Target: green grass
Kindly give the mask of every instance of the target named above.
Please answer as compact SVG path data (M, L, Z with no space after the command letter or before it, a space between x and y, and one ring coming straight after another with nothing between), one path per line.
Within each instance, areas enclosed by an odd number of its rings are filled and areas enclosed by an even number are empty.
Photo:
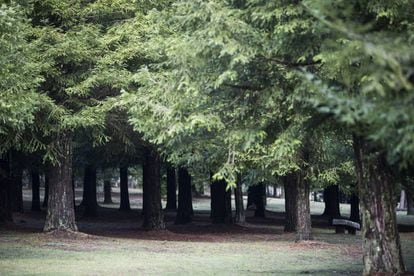
M114 209L115 220L79 220L80 229L101 228L101 233L107 236L95 236L68 238L55 238L49 235L39 233L42 221L28 213L24 215L28 222L12 229L0 231L0 275L250 275L254 274L269 275L296 275L300 274L321 275L360 275L362 270L362 241L360 236L344 235L335 235L333 229L314 228L315 242L300 244L293 243L293 234L283 234L282 227L266 224L272 220L267 219L265 224L256 223L247 225L245 230L233 232L233 228L221 228L200 222L187 232L188 226L174 228L170 222L168 232L146 232L137 230L139 216L131 213L129 219L118 218L118 213ZM402 233L401 240L406 264L409 271L414 271L414 233ZM274 211L283 211L283 201L278 199L269 199L267 208ZM209 199L196 200L195 210L205 210L209 208ZM324 204L312 202L312 214L321 214ZM408 224L413 223L412 216L408 217L400 213L398 217ZM115 226L119 227L112 236L106 233L106 229L111 229ZM350 206L342 205L342 211L345 216ZM211 231L210 227L217 227L220 231ZM37 222L37 228L29 228Z
M297 246L291 242L283 241L239 242L198 242L176 241L155 241L127 239L111 239L107 238L51 241L46 235L32 234L2 233L0 249L0 270L2 275L98 275L102 274L133 275L139 274L144 275L152 274L163 275L236 275L257 273L266 274L272 274L277 273L285 275L303 273L327 274L351 272L358 274L361 269L360 259L345 255L340 247L319 242L303 246Z

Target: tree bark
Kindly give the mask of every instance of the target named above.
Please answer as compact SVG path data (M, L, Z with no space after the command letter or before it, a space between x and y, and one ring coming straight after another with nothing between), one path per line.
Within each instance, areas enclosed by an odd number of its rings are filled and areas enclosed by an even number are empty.
M112 198L112 190L111 181L109 180L104 180L104 204L111 204L113 203Z
M56 144L58 155L56 164L52 165L50 169L49 198L47 213L44 229L44 231L52 231L56 230L61 231L77 231L77 226L75 220L74 202L73 200L74 196L72 186L72 137L70 134L64 133L57 138Z
M297 206L296 202L298 190L297 191L297 186L295 185L296 181L296 176L294 172L283 177L285 196L285 222L284 231L287 232L294 232L296 231L297 213Z
M262 183L255 185L249 187L248 194L248 207L254 204L255 206L255 211L254 216L257 217L265 217L265 203L266 199L265 194L266 194L265 185Z
M144 217L143 228L150 230L158 230L165 229L164 219L162 210L161 199L160 167L160 160L158 155L155 150L147 149L145 156L145 162L143 168L143 188L144 186L143 201Z
M322 215L327 217L330 223L334 218L338 218L341 216L340 211L339 193L339 189L338 185L330 185L324 189L324 195L325 209Z
M166 209L169 210L176 210L177 208L177 201L176 196L177 198L176 191L177 187L176 182L176 173L175 168L171 167L172 166L167 166L167 200Z
M240 224L244 224L245 222L245 214L243 198L242 183L240 179L238 179L236 185L237 185L235 191L234 189L235 197L235 206L236 210L235 215L235 223Z
M389 167L386 161L385 154L377 151L371 148L367 141L359 137L354 136L354 149L356 160L356 165L360 195L360 199L362 214L362 235L365 239L364 246L364 254L363 258L364 264L363 275L385 274L400 274L404 273L405 269L402 256L399 234L397 228L394 200L394 185Z
M0 154L0 222L8 222L12 221L12 191L11 187L12 183L10 176L9 158L6 156L2 157Z
M45 187L44 194L43 207L47 207L48 203L49 193L49 178L48 173L45 173Z
M312 240L313 238L311 231L311 223L310 206L310 202L309 198L310 194L310 187L309 182L304 177L304 172L298 172L297 183L298 196L296 201L297 205L297 215L296 236L296 240L299 241L308 240Z
M177 213L175 221L175 224L184 224L188 223L192 221L193 210L192 201L192 189L191 176L186 168L180 167L178 171L178 206Z
M213 223L232 223L231 204L231 190L226 191L227 184L225 180L218 180L216 181L212 181L211 186L211 216ZM229 204L229 199L230 201L230 207Z
M304 171L297 171L291 173L284 177L285 197L286 223L285 221L285 232L296 232L296 241L311 240L313 239L311 231L311 223L309 193L310 193L309 182L304 179Z
M120 169L120 206L119 210L126 211L127 211L131 210L130 205L129 195L128 188L128 167L124 166L121 166Z
M98 214L98 208L96 188L96 177L97 173L96 168L90 165L87 165L84 170L84 197L83 201L84 211L84 216L91 217L96 217Z
M40 178L39 171L36 169L35 169L31 171L32 191L32 199L31 210L34 211L39 211L41 210L40 205Z

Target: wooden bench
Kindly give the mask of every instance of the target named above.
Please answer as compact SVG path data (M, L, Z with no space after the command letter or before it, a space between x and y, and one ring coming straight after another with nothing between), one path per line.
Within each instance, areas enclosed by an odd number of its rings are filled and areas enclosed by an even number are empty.
M354 235L356 234L356 230L360 230L360 224L356 222L345 219L333 219L332 221L332 225L336 227L336 233L345 233L345 228L348 232L348 234L352 234Z

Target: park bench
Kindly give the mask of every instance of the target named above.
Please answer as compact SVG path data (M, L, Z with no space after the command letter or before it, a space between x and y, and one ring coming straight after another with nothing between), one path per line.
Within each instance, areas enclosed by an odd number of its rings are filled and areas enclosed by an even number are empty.
M332 225L336 227L336 233L345 233L345 228L348 232L348 234L352 234L354 235L356 234L356 230L360 230L360 224L356 222L345 219L333 219L332 221Z

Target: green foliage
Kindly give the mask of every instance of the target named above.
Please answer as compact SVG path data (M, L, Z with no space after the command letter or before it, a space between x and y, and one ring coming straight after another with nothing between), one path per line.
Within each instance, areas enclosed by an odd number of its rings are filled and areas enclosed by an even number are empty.
M28 37L31 29L26 14L25 8L13 2L9 4L1 4L0 9L0 83L0 135L1 145L0 152L6 151L16 140L27 127L34 122L36 111L40 109L41 102L44 101L44 96L37 94L35 90L39 83L42 79L39 70L42 66L37 58L34 47L28 41Z
M386 150L391 163L404 167L408 166L413 163L414 143L413 131L414 126L413 101L413 79L412 66L413 58L412 51L414 19L412 15L414 8L412 1L338 1L333 5L328 5L323 1L307 1L308 8L320 21L317 31L321 30L329 34L322 42L321 53L314 57L324 64L321 72L310 77L312 84L310 88L313 93L309 100L319 112L332 114L341 123L357 134L368 138L378 147Z

